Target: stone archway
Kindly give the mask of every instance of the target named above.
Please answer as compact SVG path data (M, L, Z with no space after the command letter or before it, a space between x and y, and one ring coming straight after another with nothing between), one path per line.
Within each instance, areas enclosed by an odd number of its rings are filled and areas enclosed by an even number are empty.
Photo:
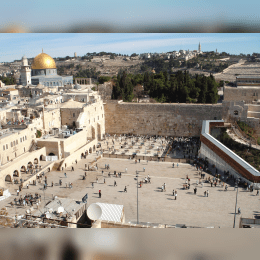
M8 175L10 174L6 175L5 180L7 182L12 182L12 179L10 175Z
M34 164L38 164L39 163L38 158L35 158L34 160Z
M21 174L26 173L26 168L23 164L23 166L21 166L20 172ZM28 167L28 166L27 165L27 167Z
M19 177L19 171L17 170L16 169L13 173L13 177Z
M28 162L27 167L27 169L29 169L33 167L33 163L32 162Z
M44 155L41 155L39 159L41 160L39 161L43 161Z

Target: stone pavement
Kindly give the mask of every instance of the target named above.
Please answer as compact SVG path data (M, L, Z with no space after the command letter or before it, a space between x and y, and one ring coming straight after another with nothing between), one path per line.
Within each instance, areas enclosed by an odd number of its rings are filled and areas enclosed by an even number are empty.
M198 173L192 165L179 163L179 168L175 162L175 168L172 167L172 163L143 161L136 163L132 160L120 159L102 158L97 162L98 168L98 172L88 171L86 180L81 180L84 173L84 165L94 159L95 155L93 154L74 165L75 171L71 171L71 167L66 169L67 177L65 177L63 172L51 172L47 174L48 182L48 188L44 193L42 183L36 186L30 185L30 189L23 189L21 193L22 194L39 192L42 196L41 208L44 208L44 194L46 203L55 195L59 197L65 197L80 201L85 194L88 193L88 205L97 202L117 204L124 205L126 222L135 222L137 217L137 194L136 169L139 173L138 181L149 174L151 178L151 184L145 184L140 188L138 188L139 204L139 222L147 222L173 225L178 224L185 224L188 226L211 227L233 227L236 192L233 187L229 186L227 191L218 185L217 187L210 187L210 183L204 183L203 187L196 184L200 177ZM238 197L238 205L241 209L243 217L253 217L254 214L260 213L258 210L259 196L255 196L256 191L252 192L245 191L243 188L239 188ZM11 207L10 202L16 197L16 184L10 190L12 196L0 202L0 208L6 206L10 215L18 214L24 214L26 209L22 207ZM191 180L191 186L190 190L182 190L184 182L187 174ZM113 171L122 172L122 178L118 178L114 177ZM177 190L178 194L177 201L172 195L172 189ZM73 188L71 189L65 187L66 182L73 182ZM166 182L166 192L161 192L161 186ZM209 197L204 197L204 190L209 190ZM104 170L105 163L110 165L110 170ZM193 188L197 185L197 195L194 195ZM237 214L236 223L237 228L239 223L239 217ZM62 186L58 186L59 179L62 179ZM50 187L52 180L55 184L54 187ZM123 191L125 186L127 186L127 193ZM99 190L101 190L101 199L98 195ZM94 188L92 188L91 182L94 182ZM105 173L102 177L102 169ZM112 174L108 178L108 172ZM114 187L114 181L118 183ZM98 177L98 181L96 184L96 177ZM209 175L210 174L206 174L206 179ZM104 185L104 178L106 182Z

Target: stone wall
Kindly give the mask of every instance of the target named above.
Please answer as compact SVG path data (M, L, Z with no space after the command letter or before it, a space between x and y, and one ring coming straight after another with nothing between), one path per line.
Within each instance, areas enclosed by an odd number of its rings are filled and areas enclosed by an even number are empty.
M220 104L213 105L197 104L161 104L125 103L121 101L109 101L104 105L105 111L105 125L106 133L113 134L125 134L132 133L130 134L152 135L175 136L200 136L201 129L203 120L207 120L222 119L222 105Z
M224 101L240 101L244 100L245 102L250 103L253 101L259 100L258 99L259 96L260 98L260 89L259 85L258 87L229 87L225 86L224 89Z

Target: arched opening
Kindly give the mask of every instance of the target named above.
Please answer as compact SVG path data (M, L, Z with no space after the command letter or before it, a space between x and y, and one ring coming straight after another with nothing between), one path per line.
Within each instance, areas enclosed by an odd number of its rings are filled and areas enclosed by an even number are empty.
M234 112L234 115L238 115L238 111L236 109Z
M34 160L34 164L38 164L38 158L35 158Z
M44 155L41 155L40 157L40 161L43 161Z
M90 147L89 149L89 153L92 153L92 148Z
M48 157L49 156L55 156L55 154L53 153L49 153Z
M93 152L95 152L95 144L93 147Z
M81 159L85 158L85 156L83 152L81 155Z
M33 163L32 162L28 162L27 167L27 169L32 169L33 167Z
M16 169L13 173L14 178L15 177L19 177L19 171L17 170Z
M21 166L20 172L22 173L20 174L26 173L26 167L25 166ZM27 165L27 167L28 167L28 166Z
M11 182L12 180L10 175L7 175L5 178L6 183L7 182Z

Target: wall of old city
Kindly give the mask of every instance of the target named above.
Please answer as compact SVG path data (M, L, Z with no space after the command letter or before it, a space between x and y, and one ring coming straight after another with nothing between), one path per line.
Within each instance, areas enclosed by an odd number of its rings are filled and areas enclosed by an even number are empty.
M210 119L222 119L223 115L223 109L221 104L212 105L200 104L161 104L125 103L121 101L110 101L105 104L105 123L106 133L115 134L125 134L129 133L133 134L152 135L175 136L199 136L201 129L203 120Z

